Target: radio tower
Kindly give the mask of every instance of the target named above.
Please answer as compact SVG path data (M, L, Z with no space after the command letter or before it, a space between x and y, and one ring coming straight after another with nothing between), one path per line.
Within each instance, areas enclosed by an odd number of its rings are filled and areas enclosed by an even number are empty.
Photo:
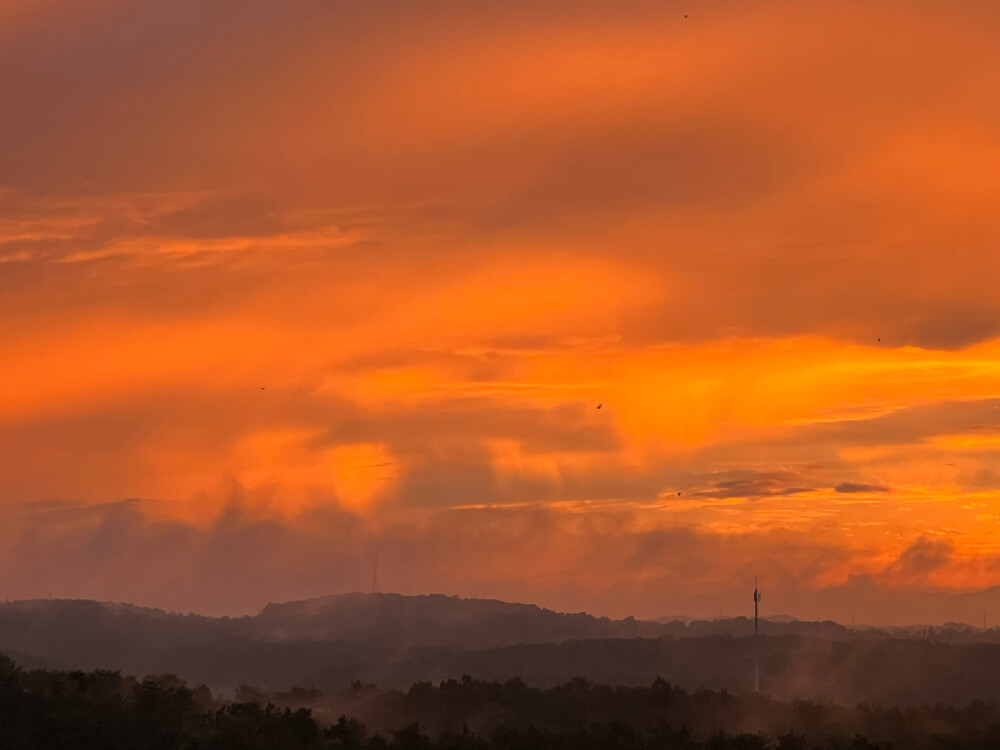
M762 595L758 589L757 577L755 575L755 587L753 596L755 608L754 617L754 692L759 693L759 655L758 632L759 603Z

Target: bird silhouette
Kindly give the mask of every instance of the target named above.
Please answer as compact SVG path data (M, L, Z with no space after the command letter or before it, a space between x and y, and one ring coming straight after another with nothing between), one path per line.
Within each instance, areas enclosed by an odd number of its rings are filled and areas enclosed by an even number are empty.
M601 403L599 403L596 407L598 410L602 408L603 404Z

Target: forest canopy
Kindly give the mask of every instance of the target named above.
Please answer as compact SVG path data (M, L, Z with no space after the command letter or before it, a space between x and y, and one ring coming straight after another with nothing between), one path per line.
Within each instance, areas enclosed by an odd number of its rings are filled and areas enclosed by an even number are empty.
M724 691L686 691L659 678L646 688L599 686L580 678L546 689L532 687L517 678L500 683L466 677L434 683L416 683L408 691L383 691L357 682L343 692L364 698L367 713L375 717L375 729L348 715L323 718L339 697L303 687L272 695L245 685L233 701L220 700L205 686L191 687L170 674L136 679L110 671L24 670L9 658L0 656L0 747L11 750L43 748L187 750L218 748L249 750L321 749L370 750L499 750L614 748L618 750L841 750L946 748L971 749L1000 747L1000 705L976 701L960 709L929 705L905 710L864 705L847 707L803 701L783 703L759 695L734 695Z

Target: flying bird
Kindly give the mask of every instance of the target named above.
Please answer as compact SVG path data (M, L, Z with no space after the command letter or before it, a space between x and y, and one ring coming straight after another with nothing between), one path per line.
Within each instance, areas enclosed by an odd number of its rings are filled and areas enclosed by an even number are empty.
M602 408L603 404L601 403L599 403L596 407L598 410Z

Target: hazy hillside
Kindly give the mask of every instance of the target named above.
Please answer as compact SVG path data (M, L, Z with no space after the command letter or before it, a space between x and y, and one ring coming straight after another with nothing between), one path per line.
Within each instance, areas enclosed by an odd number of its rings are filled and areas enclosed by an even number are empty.
M561 614L529 605L449 597L352 594L269 606L253 617L221 618L163 613L159 610L78 600L38 600L0 604L0 649L28 667L113 669L136 675L170 673L229 692L244 684L277 691L300 685L338 691L354 681L397 689L419 681L438 681L468 674L481 679L502 680L518 677L543 687L580 676L603 683L641 686L660 676L688 689L712 688L741 693L751 688L753 643L751 621L744 619L661 623L597 618L584 614ZM914 629L893 634L875 630L851 631L833 623L774 622L761 622L761 689L779 699L811 697L841 702L960 703L977 698L1000 698L999 633L961 628Z
M393 651L439 647L464 650L479 650L526 644L556 643L573 640L725 636L740 637L752 634L752 622L746 618L658 622L597 617L584 613L560 613L533 605L435 595L362 594L354 593L269 605L256 615L235 618L186 615L130 605L79 600L31 600L0 603L0 649L25 653L40 660L85 658L99 665L119 654L145 654L154 641L171 650L198 651L206 647L225 650L223 644L259 642L272 645L299 642L336 642L382 648ZM795 635L839 640L862 637L834 622L761 621L760 628L763 635Z
M661 623L595 617L584 613L564 614L527 604L515 604L495 600L465 599L440 595L412 596L355 593L266 606L257 617L248 618L248 632L257 637L275 639L343 640L407 648L417 646L449 646L458 648L477 649L528 643L544 643L571 639L657 637L668 632Z

